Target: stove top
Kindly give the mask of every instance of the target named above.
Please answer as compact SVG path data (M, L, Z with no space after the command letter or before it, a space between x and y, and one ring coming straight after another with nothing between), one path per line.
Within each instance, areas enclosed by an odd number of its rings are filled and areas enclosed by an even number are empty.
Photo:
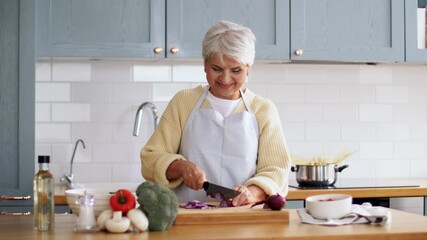
M411 183L411 180L407 180L401 179L397 180L393 179L374 179L367 178L363 179L338 179L334 185L330 186L322 187L300 186L295 179L289 179L289 187L300 189L345 189L366 188L387 188L410 187L419 187L419 185Z

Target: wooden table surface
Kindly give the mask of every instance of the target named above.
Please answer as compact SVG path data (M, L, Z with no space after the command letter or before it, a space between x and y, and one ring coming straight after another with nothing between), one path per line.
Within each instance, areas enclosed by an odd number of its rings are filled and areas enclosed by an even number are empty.
M366 198L389 197L408 197L427 196L427 178L413 178L411 179L388 179L382 180L388 183L392 181L396 182L396 184L415 184L420 186L418 187L408 187L386 188L359 188L337 189L302 189L304 190L289 187L289 191L287 197L286 195L286 200L304 200L306 197L314 195L332 193L342 193L349 194L353 196L353 198ZM55 204L62 205L67 205L64 193L65 189L64 187L57 187L55 190ZM375 180L377 184L381 184L381 180Z
M377 226L366 224L357 224L341 226L325 226L305 224L301 223L297 214L296 210L288 210L290 215L290 223L262 223L240 224L221 224L199 225L174 225L166 231L162 232L129 233L117 234L102 232L83 233L74 231L76 220L75 215L55 215L55 230L48 232L40 232L33 230L33 216L0 216L0 239L17 240L45 240L64 239L81 240L104 239L118 240L136 239L140 240L149 239L153 240L162 239L299 239L322 240L352 239L377 240L385 239L392 240L402 239L423 240L427 239L427 217L395 210L392 210L392 223L386 226Z

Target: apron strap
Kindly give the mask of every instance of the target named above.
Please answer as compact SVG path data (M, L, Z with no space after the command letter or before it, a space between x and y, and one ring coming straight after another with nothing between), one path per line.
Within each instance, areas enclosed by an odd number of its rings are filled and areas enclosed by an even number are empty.
M246 108L249 113L253 114L253 112L248 103L245 97L245 95L241 89L240 88L240 93L244 104Z
M208 92L210 88L209 84L208 86L205 87L204 91L198 101L194 109L199 109L204 100L208 94ZM239 89L242 99L243 102L247 111L252 114L253 114L253 112L248 103L245 97L245 95L241 89Z

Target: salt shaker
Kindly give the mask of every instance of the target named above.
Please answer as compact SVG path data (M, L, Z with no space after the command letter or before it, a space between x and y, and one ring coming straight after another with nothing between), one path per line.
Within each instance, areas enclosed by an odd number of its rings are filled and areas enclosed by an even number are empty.
M91 194L89 194L85 190L83 195L79 196L77 203L79 206L79 215L77 220L76 229L78 231L97 231L98 229L96 221L94 212L95 196Z

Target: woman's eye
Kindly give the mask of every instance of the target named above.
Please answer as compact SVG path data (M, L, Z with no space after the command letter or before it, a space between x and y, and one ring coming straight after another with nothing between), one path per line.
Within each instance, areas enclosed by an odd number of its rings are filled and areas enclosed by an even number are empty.
M241 71L241 69L233 69L232 72L235 73L240 73Z
M219 72L222 70L220 68L211 68L214 70L212 71Z

